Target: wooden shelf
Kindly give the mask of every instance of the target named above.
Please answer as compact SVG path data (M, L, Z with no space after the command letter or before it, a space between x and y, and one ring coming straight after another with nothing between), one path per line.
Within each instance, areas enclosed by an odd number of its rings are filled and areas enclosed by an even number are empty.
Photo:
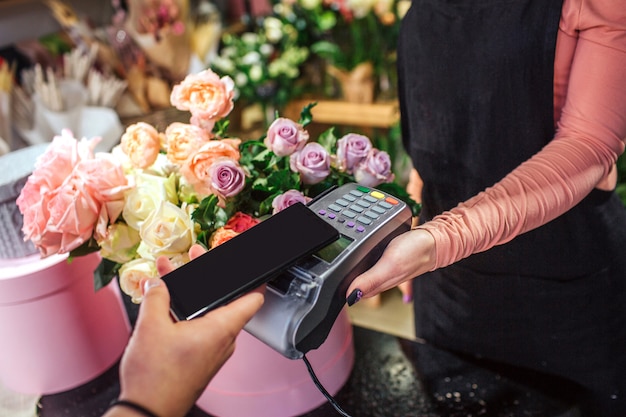
M287 105L284 112L286 117L298 121L301 110L307 105L313 102L317 102L317 104L311 111L315 122L319 123L336 125L355 126L371 128L390 128L400 120L399 105L397 101L366 103L355 103L337 100L298 99L293 101Z

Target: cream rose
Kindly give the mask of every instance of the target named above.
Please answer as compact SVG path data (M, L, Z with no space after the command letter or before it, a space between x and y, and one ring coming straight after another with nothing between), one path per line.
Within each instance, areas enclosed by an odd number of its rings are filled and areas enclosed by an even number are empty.
M137 248L140 242L140 236L138 231L123 223L116 223L109 226L105 238L98 240L101 256L114 262L121 264L127 263L136 257Z
M123 292L130 296L133 303L140 303L143 297L141 285L141 281L145 279L159 279L159 277L155 262L150 260L139 258L123 264L118 272L120 285Z
M135 178L136 186L127 194L123 210L122 215L127 224L138 231L146 218L158 208L163 201L168 201L175 204L178 202L178 198L176 188L176 178L172 176L166 178L158 176L142 173L136 173Z
M142 224L140 230L141 242L138 249L138 254L144 258L154 260L158 257L163 255L170 258L187 251L196 240L195 225L190 215L185 209L178 206L167 201L163 201L158 207Z

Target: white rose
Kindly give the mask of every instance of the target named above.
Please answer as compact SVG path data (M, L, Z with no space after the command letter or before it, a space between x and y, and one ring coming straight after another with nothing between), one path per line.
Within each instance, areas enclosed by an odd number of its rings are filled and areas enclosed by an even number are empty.
M162 201L170 201L177 204L178 198L176 188L175 177L171 176L167 178L141 173L136 173L135 178L136 186L130 191L126 197L122 215L127 224L131 227L139 230L143 221L158 208Z
M122 223L116 223L109 226L107 230L107 236L103 239L98 241L101 256L114 262L122 264L129 262L136 257L136 251L140 241L140 236L138 231Z
M166 256L170 258L184 252L188 251L196 239L195 224L192 220L190 214L183 208L177 206L167 201L163 201L159 206L142 224L140 230L141 242L137 251L140 256L144 258L153 260L162 255Z
M121 290L131 297L132 302L139 303L142 301L142 289L140 285L142 280L147 279L158 279L159 277L155 262L150 260L139 258L124 264L123 264L118 273Z
M268 40L273 43L278 43L282 39L283 33L282 26L282 22L278 19L274 17L267 17L264 21L265 34Z
M320 5L322 0L301 0L300 3L300 4L303 8L308 10L312 10L316 8Z
M258 81L262 79L263 75L263 70L261 66L259 65L254 65L250 68L249 75L251 80L254 81Z
M242 57L241 62L245 65L249 65L258 64L261 60L261 55L256 51L251 51L246 54Z
M359 19L364 17L372 10L375 0L348 0L347 2L348 8L353 12L355 19Z

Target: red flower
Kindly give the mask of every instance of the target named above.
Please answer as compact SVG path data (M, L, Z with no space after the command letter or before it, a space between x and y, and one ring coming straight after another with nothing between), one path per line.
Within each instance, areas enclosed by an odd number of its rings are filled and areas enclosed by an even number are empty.
M259 223L259 220L247 214L241 212L237 212L230 218L224 227L226 229L230 229L238 233L244 232L255 225Z

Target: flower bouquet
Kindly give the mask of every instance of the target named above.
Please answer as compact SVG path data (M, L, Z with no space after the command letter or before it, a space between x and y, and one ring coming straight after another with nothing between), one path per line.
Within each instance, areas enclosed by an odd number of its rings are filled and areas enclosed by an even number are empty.
M245 140L227 135L228 117L233 108L234 81L229 77L220 77L209 69L188 76L172 89L171 102L177 109L191 112L190 123L173 122L161 133L148 123L140 122L128 127L117 146L107 153L93 153L98 138L76 140L68 129L54 139L40 158L16 202L24 218L23 233L46 256L58 253L70 253L70 258L98 251L103 259L95 274L98 289L118 275L121 289L136 302L142 301L139 283L144 278L158 278L155 261L159 256L167 256L176 266L189 262L188 249L197 242L210 249L246 230L265 218L297 202L307 202L329 187L355 181L370 187L377 187L409 203L416 216L420 208L394 180L389 154L373 147L368 137L350 133L338 139L332 128L312 141L306 127L312 120L310 110L314 103L304 108L298 121L277 117L262 138Z

